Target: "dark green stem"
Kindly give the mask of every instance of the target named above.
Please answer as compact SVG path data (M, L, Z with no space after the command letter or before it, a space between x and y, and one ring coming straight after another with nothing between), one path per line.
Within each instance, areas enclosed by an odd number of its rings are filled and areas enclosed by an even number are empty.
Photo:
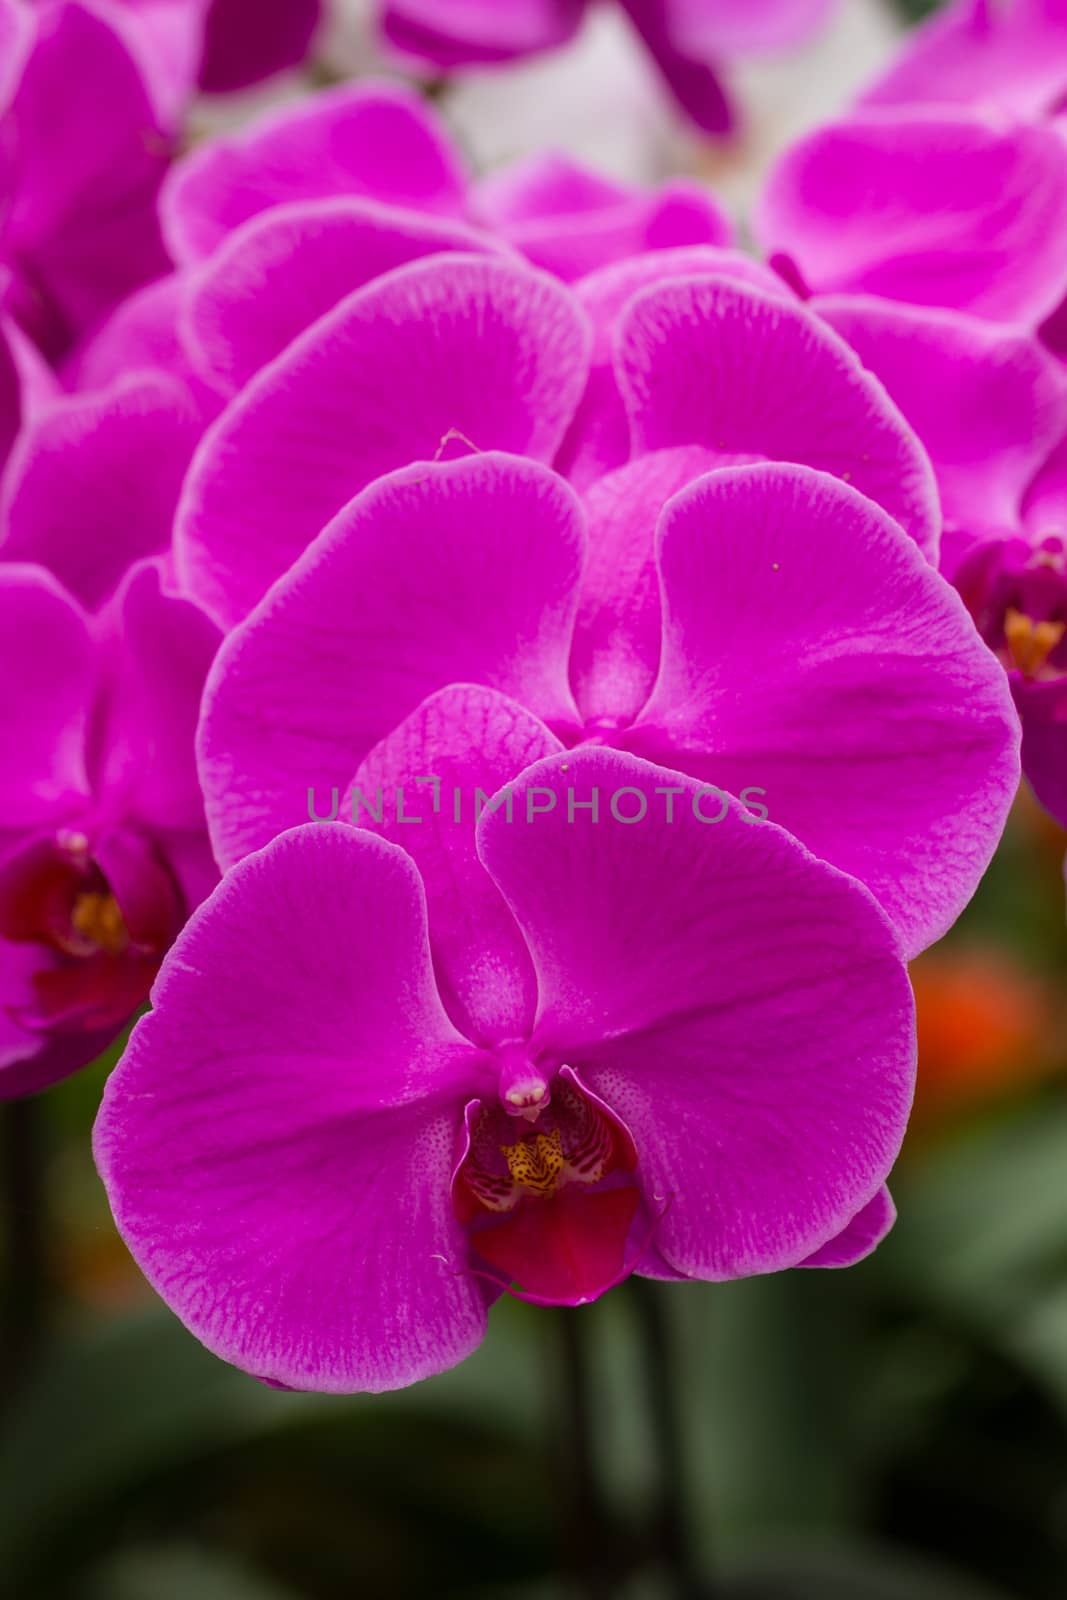
M48 1286L47 1241L43 1173L45 1159L43 1102L37 1097L10 1101L0 1106L5 1242L5 1268L2 1384L6 1393L13 1393L35 1357L42 1333Z
M618 1591L612 1580L616 1553L609 1529L607 1513L599 1490L595 1447L589 1351L590 1314L587 1310L563 1307L552 1313L558 1345L558 1407L559 1424L556 1444L562 1539L565 1558L576 1586L586 1600L611 1600Z
M656 1456L658 1494L652 1508L653 1547L668 1578L672 1600L710 1600L712 1589L700 1576L689 1535L684 1445L674 1375L675 1366L665 1301L669 1289L651 1280L635 1277L630 1282L638 1319L648 1403Z

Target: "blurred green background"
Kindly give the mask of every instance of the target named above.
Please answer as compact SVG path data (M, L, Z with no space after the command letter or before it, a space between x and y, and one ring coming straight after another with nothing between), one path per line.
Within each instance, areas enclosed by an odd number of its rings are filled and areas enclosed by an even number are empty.
M649 1301L628 1284L591 1309L553 1313L505 1301L494 1310L486 1346L460 1369L393 1397L328 1399L275 1392L217 1363L153 1299L115 1237L89 1155L89 1132L107 1062L8 1115L7 1133L40 1140L42 1194L9 1158L4 1183L21 1191L23 1233L39 1224L40 1264L8 1255L4 1282L21 1281L6 1309L5 1410L0 1436L0 1593L37 1600L337 1600L350 1596L653 1596L700 1592L736 1600L1058 1600L1067 1593L1067 950L1061 861L1067 840L1023 797L988 881L952 935L914 968L921 1018L921 1088L912 1134L893 1183L901 1221L874 1259L848 1272L801 1272L724 1286L656 1285L650 1293L665 1319L684 1465L683 1487L662 1483L643 1334ZM567 1384L566 1335L578 1334L587 1366L592 1443L606 1504L599 1510L572 1501L574 1397ZM672 1516L683 1509L707 1588L673 1588L660 1560ZM595 1568L582 1579L572 1571L574 1555Z

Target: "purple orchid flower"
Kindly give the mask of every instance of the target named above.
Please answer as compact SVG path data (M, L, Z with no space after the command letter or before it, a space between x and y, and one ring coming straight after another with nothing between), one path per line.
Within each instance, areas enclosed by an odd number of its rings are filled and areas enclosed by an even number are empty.
M635 456L674 445L700 444L708 453L703 467L755 459L792 460L835 473L884 505L931 556L936 555L940 519L931 468L911 430L845 344L755 264L715 248L654 252L579 282L574 293L517 261L453 250L398 266L347 295L276 354L277 330L297 325L321 281L310 269L323 255L318 246L278 272L268 320L256 313L243 260L232 276L214 261L190 303L186 325L190 357L235 397L200 442L176 518L175 549L180 579L224 627L239 620L347 500L374 478L414 460L478 449L500 449L558 463L582 487ZM362 215L352 226L353 249L371 261L366 230L382 226ZM408 229L375 235L382 251L412 250Z
M347 296L404 264L443 254L512 256L512 244L569 281L591 267L637 251L669 254L682 246L710 245L729 239L729 227L705 190L681 181L652 193L610 184L553 157L515 169L474 190L439 126L408 92L391 87L339 91L263 121L239 140L207 145L176 167L161 197L165 231L181 269L172 279L139 296L137 306L118 314L78 359L78 379L100 369L111 376L129 362L160 366L187 383L193 372L205 417L219 406ZM746 272L743 258L711 251L700 264Z
M244 225L279 208L278 223L288 223L292 242L310 249L316 201L374 201L412 213L407 223L462 222L494 233L568 280L635 251L693 243L728 243L730 226L703 186L679 178L652 191L603 179L556 155L529 160L473 186L442 124L415 94L397 85L376 84L332 90L260 119L235 138L214 140L178 162L164 187L161 204L165 232L175 260L183 265L202 261ZM245 246L250 268L263 237L255 230ZM245 240L233 239L234 262ZM311 207L307 220L294 207Z
M796 44L816 30L827 16L833 0L619 0L679 109L706 133L723 134L733 126L732 110L713 64L731 55L780 50ZM506 62L559 47L575 35L588 9L587 0L382 0L382 26L386 39L404 53L445 72L467 65Z
M711 471L702 449L658 449L603 480L588 496L587 514L562 478L534 462L492 453L405 469L372 485L341 512L224 645L208 679L199 742L200 770L216 857L224 868L307 816L308 791L343 786L363 755L428 694L453 682L483 683L518 700L569 746L608 743L754 799L817 854L865 882L898 925L909 954L940 936L963 908L991 857L1018 782L1018 728L1004 674L982 644L958 597L890 518L852 488L806 467L763 464Z
M456 1364L483 1339L488 1306L506 1288L541 1303L585 1304L628 1274L719 1280L802 1265L844 1265L869 1252L893 1220L884 1182L901 1141L913 1086L912 1000L891 929L863 889L730 801L716 827L696 820L697 783L615 751L566 752L517 704L485 690L448 690L396 735L407 758L480 781L506 773L516 810L511 823L499 795L480 818L424 830L417 861L389 840L349 826L301 826L236 866L180 937L103 1098L94 1151L120 1230L151 1283L214 1353L276 1385L333 1392L394 1389ZM666 787L678 802L672 826L625 826L567 803L622 791L654 803Z
M870 295L831 295L813 298L809 306L846 339L865 367L879 379L925 446L937 479L943 519L939 565L952 578L963 553L979 539L1019 525L1027 489L1067 430L1067 373L1034 335L1019 327L989 322L961 312L899 304Z
M865 105L960 103L968 105L983 104L1027 118L1061 112L1067 99L1067 4L1062 0L954 0L909 35L896 60L863 97Z
M991 534L972 543L952 578L973 615L983 637L1006 668L1023 727L1023 769L1039 801L1061 825L1067 826L1067 527L1067 443L1060 443L1028 487L1017 519L998 537Z
M467 174L439 121L413 91L399 84L376 83L325 91L259 118L235 136L208 141L175 165L161 195L160 207L168 248L179 265L204 260L240 225L274 207L341 196L371 199L438 217L462 218L466 204Z
M1067 694L1058 632L1066 622L1062 540L1067 514L1062 486L1067 386L1061 352L1065 279L1067 154L1056 127L924 110L874 112L814 135L784 158L765 195L758 229L766 247L785 250L785 277L837 292L817 294L808 304L845 337L866 366L879 377L926 447L937 475L944 516L940 569L957 584L983 635L1008 671L1024 729L1023 766L1039 799L1057 818L1067 818ZM863 202L837 217L851 172Z
M509 255L515 247L568 282L631 253L728 243L730 226L704 187L684 179L651 190L609 182L558 157L541 157L473 186L441 125L413 93L392 84L334 90L259 120L237 138L210 141L176 164L160 196L164 231L178 269L133 295L64 363L63 378L73 388L94 388L140 369L160 370L184 384L208 422L237 388L349 293L395 267L430 254L448 252Z
M113 1039L146 998L161 957L189 913L215 881L191 747L203 679L219 636L193 603L166 594L151 563L132 570L110 604L94 620L43 568L14 562L0 565L0 645L5 679L20 686L0 732L0 1096L39 1090L90 1061Z
M160 367L190 389L205 419L231 401L198 454L178 521L184 580L226 625L238 619L350 495L379 472L463 443L550 455L584 487L648 446L644 408L626 369L656 359L656 443L732 443L726 453L800 460L838 473L880 500L932 554L939 518L928 465L895 410L773 272L724 247L728 227L708 196L694 185L672 184L653 195L623 190L551 157L504 173L473 189L439 125L409 93L391 86L336 91L261 121L237 139L210 142L175 167L163 190L165 234L181 269L124 306L68 367L72 382L94 384L136 366ZM352 347L341 329L360 321L364 343L386 319L407 330L425 370L421 399L366 397L374 418L354 431L369 436L396 425L398 437L367 454L353 447L351 372L382 365L376 346ZM245 495L246 443L274 509L260 524L281 523L279 472L301 477L300 503L289 508L285 549L257 535L258 555L239 534L248 571L238 579L223 547L229 531L202 497ZM695 396L694 322L708 371L739 366L774 370L771 388L796 396L793 406L773 404L768 387L747 385L743 415L731 383ZM576 286L570 303L518 268L511 245ZM725 290L686 291L669 281L724 276L762 292L733 303ZM293 440L284 419L305 410L318 418L315 466L303 459L312 434ZM836 447L809 402L815 392L840 422ZM579 375L586 318L593 328L592 370ZM407 370L391 358L376 381L407 382ZM502 301L486 324L478 321L485 294ZM518 369L503 347L515 341L528 354ZM668 371L676 391L673 417L666 416ZM535 444L532 407L546 404ZM531 392L519 392L537 367L544 373Z
M0 44L5 30L19 40L19 70L0 75L0 174L4 203L0 210L0 267L8 274L5 307L50 357L56 357L131 290L168 270L155 207L157 190L171 153L171 132L153 99L146 71L106 10L77 0L56 0L26 13L11 0L0 0Z
M1045 130L1055 138L1064 132L1062 114L1067 93L1067 4L1062 0L958 0L914 33L890 71L864 96L863 105L875 108L919 109L940 103L986 109L990 128L1006 115L1023 123L1054 117ZM1052 193L1035 166L1028 181L1024 162L1018 160L999 180L985 226L977 211L972 219L988 237L973 238L984 273L993 270L985 286L971 284L979 289L973 308L981 314L1040 321L1041 338L1050 350L1067 363L1067 295L1055 271L1055 254L1050 255L1051 284L1060 286L1052 304L1030 297L1029 286L1018 307L1002 279L1012 262L994 262L985 247L999 244L998 232L1011 241L1017 226L1040 228L1039 212L1052 204ZM959 278L947 292L937 284L937 257L925 263L919 258L921 290L903 297L956 305ZM770 217L772 232L779 227L808 229L801 208L795 211L789 196L797 175L786 175L784 209L771 196ZM1046 224L1050 236L1062 250L1062 226L1049 209ZM1064 160L1062 137L1048 146L1053 165ZM1006 218L999 207L1005 198L1015 218ZM1029 200L1024 192L1029 181L1035 188ZM1026 265L1025 248L1020 244L1020 265ZM1032 162L1038 147L1029 140ZM902 193L907 209L913 202Z
M20 434L0 484L0 561L35 562L48 568L83 606L96 612L111 598L130 568L142 558L158 555L168 580L173 580L170 551L173 517L184 475L203 423L187 391L168 376L144 372L121 379L99 391L69 396L41 408Z
M41 0L31 6L0 0L0 276L6 280L1 302L51 359L60 357L131 292L169 269L156 209L157 191L172 154L178 129L198 80L208 89L237 88L302 59L319 16L319 0Z
M1067 290L1067 149L1054 126L1015 124L996 114L961 109L917 107L866 111L819 130L791 146L772 173L754 219L758 243L792 283L806 292L874 294L890 300L967 312L989 320L1037 326L1061 304Z
M52 374L16 324L0 322L0 340L6 332L10 358L0 342L0 559L45 565L92 612L106 604L134 562L158 556L172 588L170 553L173 519L182 480L202 428L222 409L223 397L192 368L177 337L179 278L173 272L128 295L89 337L81 341ZM74 393L61 395L59 382Z
M686 248L634 257L593 274L575 286L575 297L594 328L593 347L586 390L556 463L581 488L646 451L695 442L729 462L757 458L798 461L834 473L882 504L934 560L938 544L940 515L930 462L880 384L861 368L854 354L763 265L733 252Z

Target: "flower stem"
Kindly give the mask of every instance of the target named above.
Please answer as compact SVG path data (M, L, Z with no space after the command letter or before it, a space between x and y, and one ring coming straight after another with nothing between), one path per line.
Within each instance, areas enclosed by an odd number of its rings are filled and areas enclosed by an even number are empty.
M43 1102L37 1097L13 1100L0 1106L0 1148L2 1152L2 1182L5 1217L5 1282L2 1369L5 1392L12 1394L35 1356L43 1326L48 1280L43 1175Z
M639 1324L647 1396L657 1459L659 1495L652 1512L653 1542L661 1563L669 1577L669 1592L673 1600L710 1600L712 1589L701 1577L689 1537L684 1449L674 1374L675 1369L663 1285L636 1276L629 1280Z
M617 1590L613 1585L614 1551L606 1511L598 1486L590 1378L589 1339L589 1312L583 1309L559 1308L553 1315L557 1335L559 1378L556 1386L559 1397L557 1447L564 1555L583 1600L609 1600Z

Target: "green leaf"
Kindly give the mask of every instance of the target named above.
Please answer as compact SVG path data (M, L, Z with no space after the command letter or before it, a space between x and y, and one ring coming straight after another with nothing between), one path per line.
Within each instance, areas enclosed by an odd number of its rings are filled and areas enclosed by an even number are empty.
M803 1528L829 1532L847 1526L859 1514L865 1487L855 1456L853 1396L863 1380L864 1340L859 1278L839 1273L795 1272L725 1284L663 1286L673 1302L683 1336L681 1382L686 1401L685 1422L693 1496L690 1518L707 1557L749 1546L769 1529Z
M282 1587L217 1553L179 1548L133 1552L122 1555L82 1588L79 1600L193 1600L258 1600L301 1600L298 1591Z
M402 1526L412 1500L426 1501L427 1549L408 1552L419 1569L447 1543L449 1521L492 1519L501 1531L485 1543L493 1560L517 1525L543 1542L548 1476L543 1457L541 1371L530 1346L540 1333L526 1307L502 1307L483 1349L456 1371L393 1395L339 1398L288 1393L268 1388L210 1356L166 1311L158 1310L74 1338L43 1354L40 1369L7 1418L0 1442L0 1568L21 1594L49 1593L49 1584L104 1558L144 1522L160 1535L183 1535L182 1517L210 1519L210 1494L235 1497L243 1519L233 1537L270 1543L274 1528L258 1529L263 1513L239 1506L248 1485L262 1479L271 1493L283 1493L310 1549L338 1543L337 1561L350 1560L353 1493L381 1523Z
M896 1230L879 1253L879 1263L908 1293L976 1322L984 1330L1002 1330L1018 1321L1021 1310L1067 1276L1067 1105L1054 1102L1031 1107L1010 1119L972 1130L934 1153L919 1172L905 1173L897 1189L900 1218Z
M723 1600L1008 1600L1003 1595L983 1585L895 1550L871 1549L800 1549L765 1556L729 1573L724 1584L715 1593Z

